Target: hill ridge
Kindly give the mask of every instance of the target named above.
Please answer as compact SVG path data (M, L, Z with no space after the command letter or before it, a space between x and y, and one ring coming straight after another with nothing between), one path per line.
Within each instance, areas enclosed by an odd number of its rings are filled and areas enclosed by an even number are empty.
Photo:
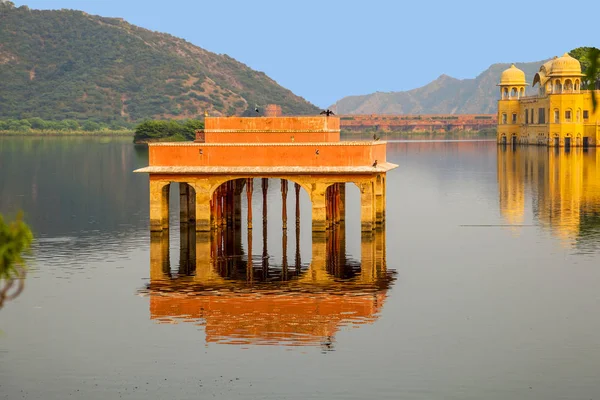
M0 118L24 118L39 117L49 120L66 119L133 122L151 118L172 118L181 119L199 117L206 110L213 115L252 115L256 104L261 108L271 103L279 104L285 114L318 114L319 108L281 86L263 72L256 71L226 54L214 53L168 33L154 31L128 23L122 18L97 16L77 10L34 10L24 6L16 8L9 2L0 2Z

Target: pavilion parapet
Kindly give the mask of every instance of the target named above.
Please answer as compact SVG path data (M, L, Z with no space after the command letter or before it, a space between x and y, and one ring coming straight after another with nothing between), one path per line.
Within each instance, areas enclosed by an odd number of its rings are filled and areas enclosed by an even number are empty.
M205 143L257 143L302 142L340 142L340 121L338 117L330 116L298 116L296 117L257 117L253 118L241 117L205 117L204 139Z

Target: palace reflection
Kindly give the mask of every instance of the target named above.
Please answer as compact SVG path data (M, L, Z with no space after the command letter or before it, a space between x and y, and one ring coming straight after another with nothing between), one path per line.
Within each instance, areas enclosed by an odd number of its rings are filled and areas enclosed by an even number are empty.
M525 218L527 196L530 196L534 216L542 227L546 227L568 247L576 246L587 249L600 247L600 152L594 149L573 148L568 151L558 151L544 147L523 147L499 146L498 151L498 181L500 210L507 223L513 225L524 224Z
M248 230L245 247L238 229L221 229L208 233L196 232L193 225L182 224L180 235L180 261L177 270L171 269L168 232L151 234L151 278L147 290L150 300L150 318L160 323L191 322L205 327L206 343L237 344L264 344L294 346L322 346L325 351L332 348L335 334L341 327L372 323L377 319L394 278L392 273L387 271L385 259L385 232L377 231L372 235L363 235L361 242L361 260L357 261L346 257L345 225L341 224L325 234L313 237L311 263L302 262L299 247L299 224L291 240L296 240L295 254L288 254L287 229L277 241L281 240L282 256L278 263L268 256L266 234L259 237L263 250L258 254L251 254L253 230Z

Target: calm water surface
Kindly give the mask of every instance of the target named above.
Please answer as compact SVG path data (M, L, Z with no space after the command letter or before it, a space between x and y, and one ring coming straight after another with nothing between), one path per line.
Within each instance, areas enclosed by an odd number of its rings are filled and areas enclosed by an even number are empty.
M268 194L268 221L263 231L259 181L255 183L253 235L219 237L226 249L215 266L210 261L211 250L200 237L179 228L177 207L172 207L170 234L151 237L148 230L148 177L131 172L147 164L147 151L125 139L0 138L0 212L10 215L22 208L36 235L25 292L0 311L0 399L226 398L231 399L524 399L598 399L600 385L600 151L553 152L543 148L498 149L494 142L388 142L388 159L401 166L388 175L387 218L386 233L361 242L358 188L347 185L347 225L325 247L311 243L309 199L303 191L300 197L301 225L282 231L280 183L271 179ZM292 187L288 196L288 216L293 222L295 207ZM175 188L171 193L172 205L178 200Z

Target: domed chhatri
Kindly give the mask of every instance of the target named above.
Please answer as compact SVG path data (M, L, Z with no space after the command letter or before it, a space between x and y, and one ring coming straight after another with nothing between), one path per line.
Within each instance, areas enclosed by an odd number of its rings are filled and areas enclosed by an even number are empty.
M583 147L600 146L600 107L594 111L591 90L585 90L586 83L580 62L567 53L560 57L555 57L541 65L532 82L532 87L537 87L537 94L525 96L526 81L524 72L512 65L500 75L500 98L498 102L498 115L497 138L498 143L515 145L520 144L541 145L553 147Z
M566 52L564 55L553 60L550 69L549 77L561 77L568 76L572 77L579 76L583 76L581 70L581 66L580 62L576 59L572 57Z
M511 67L503 71L501 75L500 82L498 86L507 85L526 85L525 73L513 64L512 63Z

